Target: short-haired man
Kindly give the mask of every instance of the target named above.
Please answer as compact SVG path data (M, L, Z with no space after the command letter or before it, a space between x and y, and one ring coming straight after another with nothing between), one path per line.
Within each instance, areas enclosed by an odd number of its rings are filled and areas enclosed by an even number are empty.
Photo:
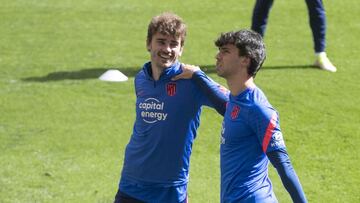
M215 108L219 113L223 114L225 110L225 104L228 97L228 92L224 92L222 88L206 76L203 72L199 71L192 77L197 80L184 80L172 81L172 78L182 72L181 65L178 60L182 53L186 34L186 27L181 18L173 13L164 13L158 16L153 17L148 27L147 48L150 54L151 61L144 64L143 69L135 76L136 108L136 118L130 140L126 148L119 188L115 198L115 203L138 203L142 202L153 203L170 203L187 202L187 188L190 159L192 144L196 136L196 131L200 123L201 106L207 105ZM206 83L210 90L216 94L211 103L203 92L199 88L198 82Z

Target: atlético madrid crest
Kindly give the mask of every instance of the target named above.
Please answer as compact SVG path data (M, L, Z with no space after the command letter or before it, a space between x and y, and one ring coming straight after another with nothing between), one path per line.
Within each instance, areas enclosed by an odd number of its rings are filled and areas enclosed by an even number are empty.
M169 96L174 96L176 93L176 83L169 83L167 84L166 85L166 91Z
M231 113L231 119L236 119L238 116L240 111L240 107L236 105L234 106L233 107Z

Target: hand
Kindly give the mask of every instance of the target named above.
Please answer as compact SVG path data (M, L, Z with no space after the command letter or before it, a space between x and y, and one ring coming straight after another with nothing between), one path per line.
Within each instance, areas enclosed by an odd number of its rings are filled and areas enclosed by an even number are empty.
M181 67L183 72L181 74L177 75L171 79L173 80L173 81L181 79L191 79L192 77L194 72L199 71L200 71L200 67L198 66L186 64L181 64Z

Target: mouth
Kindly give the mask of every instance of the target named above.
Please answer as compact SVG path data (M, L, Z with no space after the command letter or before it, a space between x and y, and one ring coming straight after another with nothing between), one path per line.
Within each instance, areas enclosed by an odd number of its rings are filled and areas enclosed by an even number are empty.
M220 63L218 61L216 64L216 69L218 72L221 68Z
M222 72L220 71L222 70L218 67L215 68L216 73Z
M171 60L172 58L172 56L168 54L160 53L159 56L161 59L166 60Z

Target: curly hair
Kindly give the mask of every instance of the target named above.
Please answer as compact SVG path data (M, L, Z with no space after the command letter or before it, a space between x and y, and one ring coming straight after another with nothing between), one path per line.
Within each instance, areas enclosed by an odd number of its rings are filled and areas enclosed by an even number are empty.
M186 33L186 26L182 19L174 13L166 12L154 17L153 17L151 21L148 26L147 40L147 44L150 44L153 36L156 32L166 35L168 35L181 38L181 46L183 46L185 41Z
M220 36L215 42L215 45L220 48L225 45L230 44L234 45L238 48L239 52L239 56L245 56L250 58L250 64L247 70L249 75L255 77L257 72L259 71L264 61L265 61L266 55L265 45L261 36L261 35L253 31L244 29L245 30L234 31L223 33Z

